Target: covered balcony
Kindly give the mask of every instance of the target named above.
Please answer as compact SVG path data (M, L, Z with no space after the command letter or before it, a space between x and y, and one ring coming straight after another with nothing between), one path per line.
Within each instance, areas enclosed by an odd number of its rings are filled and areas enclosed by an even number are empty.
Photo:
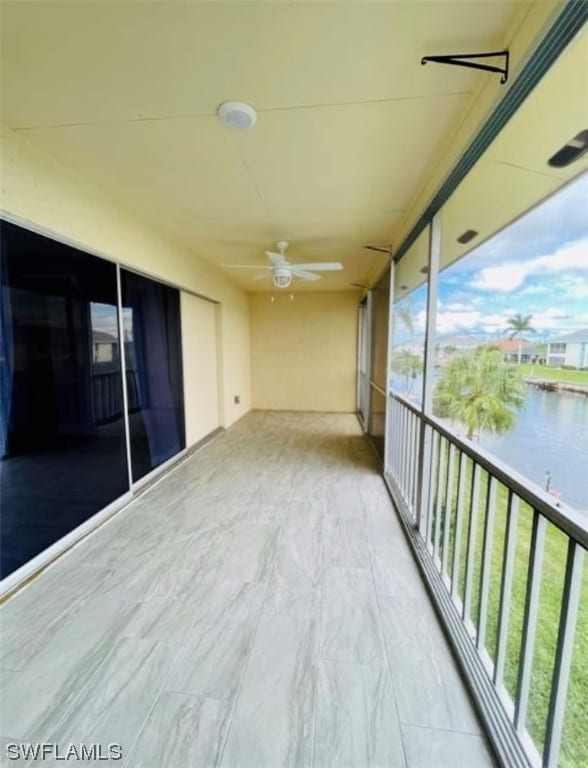
M581 505L514 467L477 439L481 426L440 403L439 380L458 350L455 315L482 317L466 288L477 282L499 325L521 308L505 309L497 294L529 287L522 251L537 274L560 280L568 315L548 310L546 328L574 316L587 270L580 250L587 241L585 219L576 212L586 191L585 3L576 2L138 3L8 2L2 3L2 220L0 376L1 533L0 744L3 765L59 765L66 760L149 768L227 767L578 768L588 764L585 712L588 615L586 598L588 527ZM544 220L542 232L569 231L569 239L545 244L523 217L536 208ZM465 340L496 366L500 355L479 336ZM448 284L463 289L460 306L448 302ZM513 263L494 245L506 231ZM477 258L481 265L475 279L462 266ZM523 403L519 370L512 401ZM239 98L247 106L219 108Z
M381 477L377 460L353 415L255 411L178 466L9 602L5 609L2 656L10 705L3 708L3 734L15 743L119 743L129 766L387 765L494 765L491 751L441 629Z

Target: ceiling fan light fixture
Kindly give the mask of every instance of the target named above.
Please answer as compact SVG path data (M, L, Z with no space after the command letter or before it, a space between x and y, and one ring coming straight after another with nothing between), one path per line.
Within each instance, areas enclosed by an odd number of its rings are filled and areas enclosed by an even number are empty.
M291 284L292 280L292 274L290 269L286 267L274 267L272 271L272 276L273 282L275 287L280 289L287 288Z
M245 102L237 101L225 101L218 106L218 115L220 120L231 129L241 131L247 130L251 128L256 124L257 118L257 112L253 107Z

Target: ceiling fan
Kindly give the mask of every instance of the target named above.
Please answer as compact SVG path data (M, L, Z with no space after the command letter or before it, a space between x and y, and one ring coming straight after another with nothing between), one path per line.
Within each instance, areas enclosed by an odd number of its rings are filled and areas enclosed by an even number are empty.
M288 246L288 241L280 240L275 243L280 253L266 251L267 258L271 261L271 265L241 265L231 264L222 266L230 268L238 268L264 270L269 271L255 278L257 280L264 279L271 276L275 288L287 288L291 283L293 277L305 281L314 281L319 280L321 276L315 273L321 271L338 271L343 269L342 264L337 262L292 264L284 257L284 252Z

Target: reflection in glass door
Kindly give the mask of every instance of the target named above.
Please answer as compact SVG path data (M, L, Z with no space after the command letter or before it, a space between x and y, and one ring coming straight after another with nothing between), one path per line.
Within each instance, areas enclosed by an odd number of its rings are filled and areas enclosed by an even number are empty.
M0 397L0 561L2 578L19 568L129 490L122 402L121 364L117 330L116 265L3 221L2 226Z
M124 316L120 316L116 265L10 223L2 221L0 290L0 576L3 580L128 493L132 484L166 462L185 448L179 290L124 270L120 270ZM126 387L122 379L123 360L126 366Z
M172 457L185 447L184 414L179 296L178 290L126 270L121 270L122 304L128 411L131 454L132 480L135 482Z

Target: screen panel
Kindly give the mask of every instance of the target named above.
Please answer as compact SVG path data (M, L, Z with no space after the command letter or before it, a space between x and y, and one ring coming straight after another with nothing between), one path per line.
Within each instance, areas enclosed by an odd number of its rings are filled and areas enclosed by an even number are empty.
M381 459L384 460L385 446L385 432L386 394L388 390L388 373L387 368L389 315L390 307L390 268L388 268L378 282L372 293L372 346L370 379L371 395L371 405L368 432Z

